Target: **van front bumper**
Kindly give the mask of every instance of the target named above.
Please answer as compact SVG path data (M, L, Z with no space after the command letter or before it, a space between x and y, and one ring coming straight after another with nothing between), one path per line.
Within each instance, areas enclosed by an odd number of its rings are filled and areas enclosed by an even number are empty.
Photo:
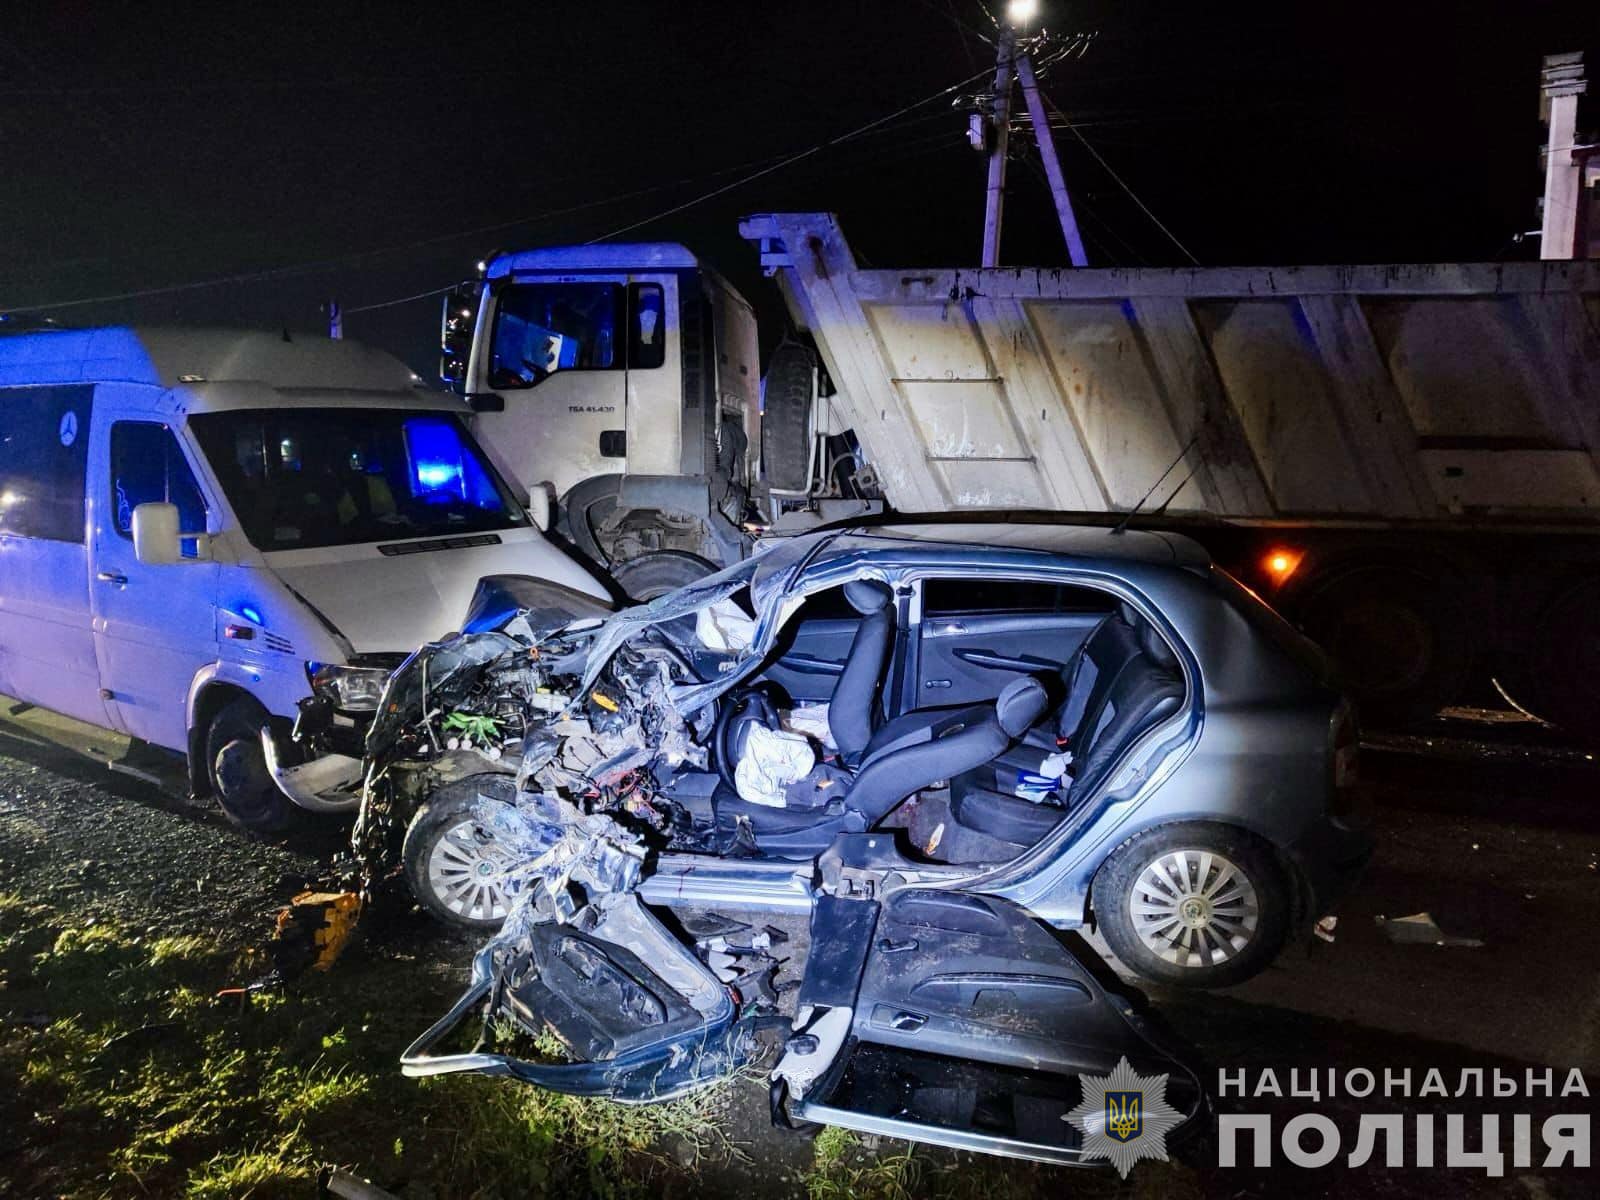
M287 767L282 763L275 738L268 726L260 731L266 768L281 792L295 804L310 811L321 813L348 813L356 811L360 804L363 763L361 759L337 753L326 753L301 764Z

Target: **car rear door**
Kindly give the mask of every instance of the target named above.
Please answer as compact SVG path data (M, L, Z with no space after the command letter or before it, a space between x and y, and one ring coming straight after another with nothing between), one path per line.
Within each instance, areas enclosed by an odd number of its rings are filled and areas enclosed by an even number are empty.
M991 700L1022 674L1033 674L1047 680L1058 674L1115 603L1108 593L1049 581L935 576L920 580L920 616L915 643L915 669L909 681L912 709L976 703Z

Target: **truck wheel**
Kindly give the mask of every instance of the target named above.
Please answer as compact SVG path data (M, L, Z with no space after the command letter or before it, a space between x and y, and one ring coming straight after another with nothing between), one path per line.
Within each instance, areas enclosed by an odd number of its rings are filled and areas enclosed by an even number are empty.
M262 728L269 724L269 715L260 703L248 696L239 696L219 710L208 725L204 742L209 783L225 815L235 825L252 832L271 833L286 829L298 822L302 811L284 795L268 772L260 741Z
M1344 686L1357 698L1364 714L1378 723L1408 724L1428 718L1456 699L1473 668L1473 650L1454 581L1448 578L1428 579L1400 568L1376 566L1351 570L1311 584L1297 607L1302 627L1334 660Z
M627 560L614 568L612 574L614 581L630 599L642 603L713 573L718 569L716 565L696 555L684 551L664 550L646 554Z
M1254 976L1275 958L1283 946L1290 924L1291 895L1282 871L1267 845L1244 831L1201 821L1164 825L1135 836L1111 854L1094 876L1092 894L1097 926L1114 953L1130 970L1151 981L1201 988L1231 986Z
M1525 679L1530 707L1535 713L1575 735L1590 739L1600 738L1600 580L1586 580L1566 589L1546 608L1536 623L1538 633L1527 668L1518 674ZM1524 689L1518 688L1519 700Z
M763 472L772 489L791 492L805 492L809 486L808 469L810 465L812 404L817 362L815 354L801 342L786 340L773 351L763 383L763 411L761 419L761 449Z
M428 913L445 924L477 930L496 929L504 922L512 900L501 879L506 868L523 860L478 816L482 805L511 804L515 796L515 777L503 774L479 774L454 781L435 792L413 818L404 839L402 858L403 872L415 898Z

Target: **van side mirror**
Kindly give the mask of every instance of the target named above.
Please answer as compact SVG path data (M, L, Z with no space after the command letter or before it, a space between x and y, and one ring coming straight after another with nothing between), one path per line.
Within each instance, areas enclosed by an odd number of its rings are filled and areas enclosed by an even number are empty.
M477 295L466 284L445 294L442 301L440 341L441 352L440 377L444 383L459 391L465 384L476 315Z
M530 488L526 508L531 521L540 531L548 531L550 526L551 510L551 501L547 486L541 483Z
M180 530L178 506L165 502L146 502L135 506L132 515L132 536L136 560L145 565L168 565L183 562L182 541L190 538L196 542L196 559L207 559L210 554L209 538L203 531L186 533Z

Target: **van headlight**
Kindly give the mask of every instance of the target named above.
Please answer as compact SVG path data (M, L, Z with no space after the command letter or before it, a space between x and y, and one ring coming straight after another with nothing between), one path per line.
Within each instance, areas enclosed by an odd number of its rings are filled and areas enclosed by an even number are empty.
M337 709L348 712L375 712L392 668L388 666L344 665L307 662L306 671L313 692L330 700Z

